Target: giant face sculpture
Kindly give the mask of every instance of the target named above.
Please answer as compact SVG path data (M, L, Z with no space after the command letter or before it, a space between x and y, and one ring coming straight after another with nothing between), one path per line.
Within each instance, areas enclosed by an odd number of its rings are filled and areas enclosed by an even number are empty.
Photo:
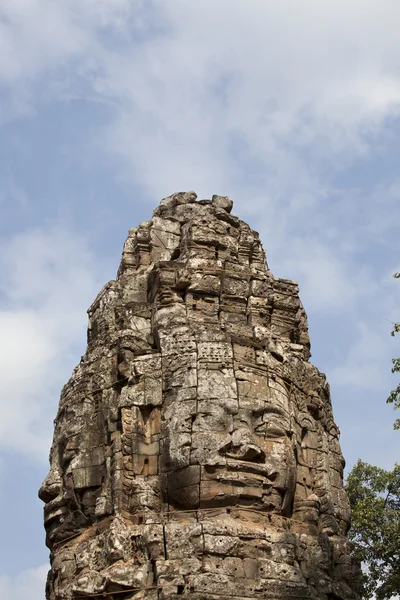
M199 355L207 356L209 362L199 360L192 367L194 377L197 377L197 397L182 402L179 390L172 394L168 409L164 412L166 437L164 468L167 474L169 505L183 509L225 506L251 506L260 510L278 512L290 517L292 509L296 478L296 464L293 444L288 391L284 383L271 379L260 369L242 366L234 361L234 353L250 349L224 342L199 342Z
M102 378L94 377L90 366L81 364L74 371L74 378L64 387L61 397L58 414L55 421L56 430L50 454L50 470L39 491L39 497L45 502L44 519L47 535L47 543L50 547L54 544L74 535L94 522L100 513L99 508L105 493L109 488L109 462L106 457L107 443L107 433L104 418L104 409L100 393L94 389L103 383Z
M152 220L129 232L117 281L107 284L89 310L88 350L62 392L50 458L51 469L39 492L44 505L47 542L52 551L52 569L47 592L48 600L125 592L117 598L175 598L175 594L207 598L226 586L226 600L240 593L246 597L277 598L328 598L313 578L332 586L333 565L348 565L345 535L348 525L348 506L342 485L342 460L325 380L310 363L306 320L294 282L274 278L267 269L257 234L230 214L231 202L222 196L196 203L194 194L178 194L162 201ZM344 571L339 572L340 585L335 588L335 599L353 598ZM332 536L332 543L320 540L319 535Z

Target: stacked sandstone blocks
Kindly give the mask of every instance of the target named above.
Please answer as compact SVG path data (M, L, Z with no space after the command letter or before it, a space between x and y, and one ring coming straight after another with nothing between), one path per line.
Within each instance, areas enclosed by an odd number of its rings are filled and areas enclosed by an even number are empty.
M336 600L355 599L358 571L350 561L347 538L350 514L342 479L344 463L332 414L329 387L323 375L309 362L310 348L306 318L295 282L273 277L267 266L259 237L247 224L230 214L232 202L223 196L197 201L194 193L177 193L161 201L151 220L129 231L116 281L108 282L89 309L88 350L62 391L51 452L51 469L41 489L51 564L46 593L47 600L102 597L123 600L191 598L195 600L305 599Z

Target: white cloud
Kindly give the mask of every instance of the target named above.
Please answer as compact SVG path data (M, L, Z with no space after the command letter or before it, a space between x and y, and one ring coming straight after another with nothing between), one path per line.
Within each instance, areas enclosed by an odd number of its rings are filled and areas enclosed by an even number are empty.
M301 157L305 149L312 153L313 162L330 159L332 171L368 150L368 135L383 126L386 117L397 115L400 105L399 71L392 51L400 45L392 20L400 13L399 5L391 4L392 14L375 3L356 2L351 10L345 2L336 2L334 7L314 2L291 3L290 11L282 4L254 1L246 4L221 1L217 4L206 2L165 2L163 8L165 21L171 26L167 34L125 47L122 52L102 54L101 61L103 68L95 82L95 88L101 97L112 99L116 104L105 147L126 159L130 172L153 193L162 194L166 188L177 189L188 187L203 188L207 182L216 185L233 184L245 194L249 172L238 178L237 166L245 162L265 172L260 178L270 192L283 194L308 184L318 196L318 186L309 164L309 156Z
M29 600L43 600L45 589L46 576L49 569L48 565L43 565L41 566L24 570L14 577L4 574L0 574L0 597L10 600L25 600L29 597Z
M98 268L84 241L54 226L52 229L31 231L17 235L0 245L0 265L2 269L2 281L0 287L0 329L2 333L0 347L0 409L2 416L0 424L0 448L24 453L32 458L42 460L47 456L50 442L51 431L60 389L76 357L71 356L72 345L79 340L83 354L86 319L85 310L95 296L100 286L97 276Z
M207 184L226 185L228 174L236 178L238 164L254 160L265 170L265 183L284 190L283 172L295 162L302 177L310 177L310 167L298 151L305 148L314 151L313 159L325 157L335 161L333 168L368 150L366 135L382 127L386 117L398 114L400 103L399 69L396 59L400 46L396 25L400 14L399 3L355 0L351 7L343 0L331 5L310 0L280 3L257 0L242 2L200 0L150 1L107 0L95 1L61 0L56 4L46 0L0 0L0 38L4 47L0 61L0 79L21 96L33 85L37 96L30 103L48 101L50 92L62 100L75 95L111 104L114 118L107 133L107 148L126 158L129 172L152 192L162 196L167 189L204 188ZM43 78L45 94L40 94L36 85L39 76ZM295 189L300 185L296 174L291 172Z
M285 274L296 273L296 277L300 283L301 295L308 310L317 313L351 312L354 308L357 292L357 282L345 261L343 252L337 252L322 242L315 239L299 239L292 240L284 256L280 261L280 273Z
M6 0L0 0L0 90L3 94L0 111L0 124L17 117L34 115L38 104L48 104L54 97L65 101L85 93L90 95L91 81L101 67L100 63L103 52L101 45L107 34L126 37L128 28L132 26L141 31L145 26L141 19L136 17L145 0L87 0L83 2L76 0L61 0L55 3L50 0L16 0L10 3ZM46 85L41 85L44 79Z
M382 278L362 291L359 297L358 314L369 318L368 322L357 318L355 334L352 343L348 346L347 351L342 353L342 361L330 370L330 380L334 385L353 390L368 390L380 393L376 394L384 400L389 394L390 390L397 385L397 378L391 374L391 358L400 354L398 337L394 338L390 336L393 320L399 320L400 285L397 280L393 280L389 274L385 273ZM367 306L359 306L362 302Z
M356 340L348 349L344 356L344 363L331 370L330 374L331 382L339 386L346 388L381 391L384 383L388 383L390 367L390 357L388 353L388 345L386 339L384 338L388 336L387 326L385 331L374 329L371 325L364 322L358 322L358 334Z
M31 85L37 76L63 67L70 61L77 59L90 67L90 53L95 43L95 34L107 30L121 32L126 28L126 18L143 4L142 0L88 0L82 3L77 0L61 0L55 3L50 0L15 0L11 3L6 0L0 0L0 38L1 42L0 82L12 84L26 81Z

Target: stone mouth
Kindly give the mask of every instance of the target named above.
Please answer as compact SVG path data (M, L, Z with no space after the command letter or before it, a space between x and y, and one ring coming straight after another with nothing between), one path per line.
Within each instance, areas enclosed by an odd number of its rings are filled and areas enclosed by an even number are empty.
M236 471L232 472L228 472L220 475L216 477L215 481L223 483L228 483L238 487L246 486L263 488L267 484L265 478L258 478L250 476L248 473L244 473Z
M208 470L208 481L213 482L216 491L215 500L222 497L236 499L234 503L241 502L240 498L246 504L247 501L255 502L263 506L266 498L272 493L281 492L280 486L278 480L278 473L266 467L260 469L258 465L253 465L251 469L244 461L229 463L227 466L216 469Z
M49 527L50 525L56 521L60 521L61 524L61 520L64 516L66 514L66 510L60 507L61 508L56 508L46 514L45 512L44 520L45 526Z
M59 516L60 516L66 512L66 505L65 501L60 494L60 495L55 498L49 502L45 504L44 509L44 519L45 523L49 522Z
M51 546L54 542L59 541L59 537L63 535L68 517L68 509L65 501L59 498L58 497L44 506L44 524L47 536L47 544Z
M228 457L227 464L222 467L216 467L210 468L206 467L207 472L211 475L211 474L215 475L215 478L231 478L233 473L238 475L236 476L241 476L245 479L255 475L257 480L263 481L263 483L273 483L276 479L279 472L273 469L267 464L259 463L236 459L229 459Z

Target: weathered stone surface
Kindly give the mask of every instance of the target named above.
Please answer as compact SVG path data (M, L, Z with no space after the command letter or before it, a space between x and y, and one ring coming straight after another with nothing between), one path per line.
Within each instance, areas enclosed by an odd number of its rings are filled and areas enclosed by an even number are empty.
M41 488L51 565L46 594L48 600L103 596L122 599L173 599L186 596L196 600L243 598L346 600L357 599L358 569L350 561L347 538L350 511L342 480L343 462L331 407L329 388L324 376L309 362L310 348L306 318L295 282L274 277L267 267L258 234L230 213L233 202L223 195L200 201L191 192L175 194L161 201L151 220L129 231L116 281L108 282L89 309L88 349L61 394L50 458L51 469Z

